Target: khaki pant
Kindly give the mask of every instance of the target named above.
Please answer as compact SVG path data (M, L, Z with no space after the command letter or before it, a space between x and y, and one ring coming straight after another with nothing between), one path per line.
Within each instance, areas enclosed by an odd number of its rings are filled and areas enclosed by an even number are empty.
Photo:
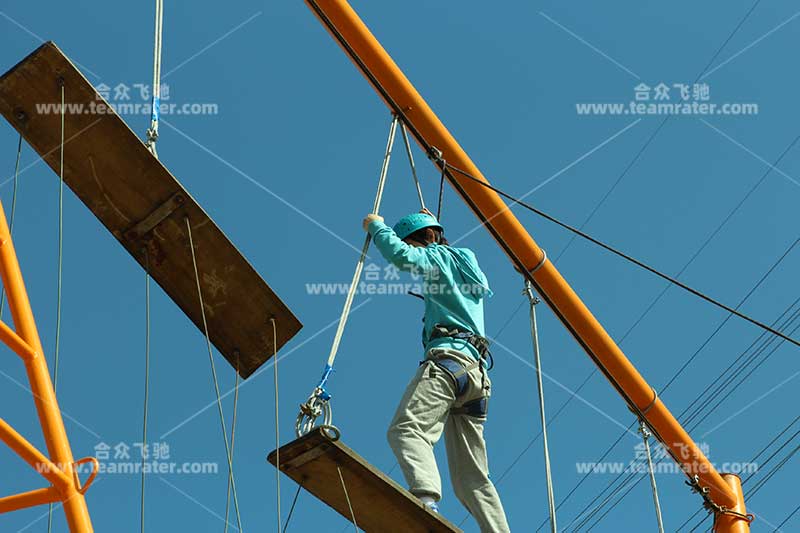
M491 383L488 377L470 356L454 350L434 349L427 354L426 359L406 389L387 434L388 439L407 482L411 493L419 497L427 495L438 501L442 497L441 480L432 448L444 432L449 470L455 494L479 524L482 533L505 533L510 531L500 499L489 477L486 445L483 436L483 420L463 414L451 414L450 410L474 399L490 395ZM463 396L456 398L456 387L451 377L432 361L441 357L455 359L468 370L468 383Z

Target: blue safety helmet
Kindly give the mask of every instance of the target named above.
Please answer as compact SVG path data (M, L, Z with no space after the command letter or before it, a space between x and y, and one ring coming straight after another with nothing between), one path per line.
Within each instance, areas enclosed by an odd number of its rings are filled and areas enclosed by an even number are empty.
M430 227L437 228L443 232L443 228L438 222L434 216L426 213L417 212L402 217L395 225L393 229L400 239L404 239L415 232L421 229Z

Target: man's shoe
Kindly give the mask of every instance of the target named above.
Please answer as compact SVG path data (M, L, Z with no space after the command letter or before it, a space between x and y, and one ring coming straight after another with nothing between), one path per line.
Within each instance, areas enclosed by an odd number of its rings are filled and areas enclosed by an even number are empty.
M439 513L439 508L437 503L435 502L425 502L424 505L428 510L434 513Z

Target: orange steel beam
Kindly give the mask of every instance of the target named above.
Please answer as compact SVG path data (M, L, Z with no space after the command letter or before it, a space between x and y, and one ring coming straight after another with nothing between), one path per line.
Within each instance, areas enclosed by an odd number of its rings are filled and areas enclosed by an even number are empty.
M4 513L23 509L36 506L58 502L60 499L60 493L53 487L48 487L14 495L0 498L0 513Z
M24 363L37 413L50 459L46 458L4 421L0 426L0 438L54 484L53 488L58 494L57 500L61 501L70 531L74 533L91 533L93 529L85 499L83 494L94 474L83 488L75 472L75 463L64 426L25 286L2 205L0 205L0 274L15 327L15 333L3 324L0 328L0 339L21 356ZM20 495L23 503L29 503L45 496L34 490L34 494ZM12 498L10 507L20 503ZM9 501L5 499L5 507L9 508ZM95 475L98 468L95 462Z
M503 201L495 192L459 174L445 169L450 182L490 232L520 271L524 272L539 293L637 415L645 419L655 435L666 445L673 457L691 478L698 477L701 489L718 505L732 508L738 503L734 493L687 433L561 275ZM488 183L479 170L348 3L343 0L305 0L306 3L395 114L399 115L421 147L442 167L444 161ZM442 153L437 159L437 150Z
M2 419L0 419L0 439L27 463L55 486L63 490L71 483L71 479L37 449Z
M23 340L4 322L0 320L0 340L8 346L23 359L31 359L36 356L36 352Z
M721 513L717 513L715 517L713 531L716 533L749 533L753 516L746 513L741 481L738 475L727 473L722 473L721 475L731 489L736 498L737 502L735 506L730 509L731 512Z

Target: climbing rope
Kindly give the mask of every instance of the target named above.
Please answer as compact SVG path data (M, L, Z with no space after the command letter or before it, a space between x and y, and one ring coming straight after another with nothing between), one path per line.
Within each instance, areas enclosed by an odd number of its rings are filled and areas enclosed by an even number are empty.
M298 484L297 490L296 491L285 523L281 532L285 533L287 529L294 512L300 493L302 489L302 484ZM277 460L277 453L276 458Z
M58 211L58 247L57 270L57 291L55 344L53 374L53 388L55 394L57 392L58 382L59 356L61 324L62 290L63 236L63 203L64 181L64 157L65 135L65 87L63 79L59 79L61 100L60 113L60 155L59 178ZM48 504L48 533L52 531L52 518L53 504Z
M321 379L305 403L301 404L299 413L296 420L295 431L298 437L305 435L315 427L317 419L322 415L324 425L328 426L332 424L332 413L329 401L332 396L324 389L333 370L333 366L361 275L369 246L372 240L369 232L365 239L345 301L326 365ZM393 114L379 179L377 191L371 213L378 214L381 202L399 118Z
M202 320L212 375L216 396L216 400L222 433L224 441L229 473L229 478L232 490L238 530L242 532L241 520L238 501L238 498L233 471L232 459L224 417L218 380L213 355L202 292L193 239L191 224L187 216L184 218L187 229L190 249L199 301Z
M21 159L22 141L22 136L21 133L19 136L13 181L12 203L9 230L9 236L13 236L13 232L16 208L18 188L18 182L19 168ZM2 320L5 297L5 291L0 291L0 318Z
M160 85L161 71L162 41L163 11L163 0L156 0L155 15L155 29L154 46L153 69L152 99L151 120L150 126L146 133L146 146L156 158L157 156L156 145L159 133L158 130L159 125L160 105L161 89Z
M235 447L235 434L237 418L240 379L239 368L239 358L237 352L237 363L235 371L234 397L233 406L233 412L231 428L230 451L231 449L231 460L233 460L233 455ZM232 478L229 473L226 494L225 523L224 531L227 533L229 523L230 501L231 486Z
M444 194L444 187L448 166L446 160L443 159L442 152L436 149L436 155L435 162L440 165L441 169L440 184L439 182L438 200L436 217L439 222L441 222L441 218Z
M642 436L645 451L648 465L648 469L655 508L659 533L664 533L663 521L656 482L649 439L652 435L647 426L644 420L640 420L640 424L639 431Z
M408 158L413 179L420 204L420 209L425 210L426 208L420 182L417 175L416 168L405 124L401 121L400 126L406 152Z
M538 398L543 446L548 502L549 519L552 533L557 533L556 506L551 471L551 467L547 434L547 428L543 385L540 354L538 336L538 329L536 315L536 305L541 302L534 294L530 281L526 280L524 294L527 295L530 305L530 324L535 360L535 366L537 378Z
M146 248L143 250L145 261L145 367L144 390L142 431L141 483L140 506L140 532L144 533L145 529L145 483L146 475L144 466L147 459L146 445L147 441L148 414L149 402L150 351L151 322L150 319L150 286L149 263L149 255Z
M337 470L348 506L355 531L358 533L359 531L356 519L349 496L340 466L337 466Z
M275 395L274 399L275 409L275 431L276 453L276 501L277 511L276 515L277 525L277 532L281 531L281 500L280 477L280 445L279 422L279 388L278 369L277 346L277 332L275 319L271 316L270 320L273 328L273 355L274 385Z

